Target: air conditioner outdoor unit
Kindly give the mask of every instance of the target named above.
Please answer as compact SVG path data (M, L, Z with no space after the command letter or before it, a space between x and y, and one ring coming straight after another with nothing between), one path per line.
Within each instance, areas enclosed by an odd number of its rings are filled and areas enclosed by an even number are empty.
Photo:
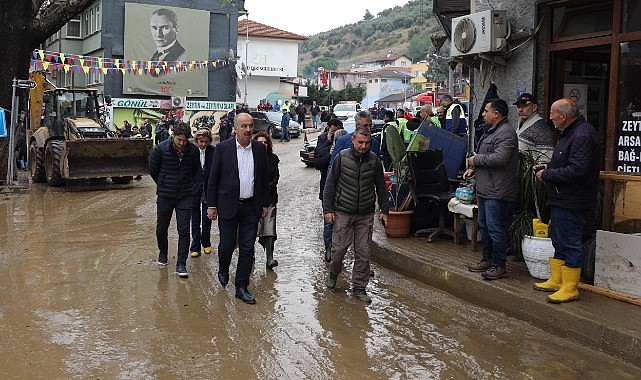
M186 104L186 97L182 97L172 96L171 99L171 104L173 108L185 108Z
M506 40L509 30L509 24L504 10L489 10L458 17L452 19L452 37L450 53L450 57L455 57L483 53L501 52L506 50Z

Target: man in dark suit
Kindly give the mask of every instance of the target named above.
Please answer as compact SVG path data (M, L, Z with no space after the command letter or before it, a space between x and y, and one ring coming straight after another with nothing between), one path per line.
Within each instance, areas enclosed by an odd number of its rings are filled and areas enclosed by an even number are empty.
M241 113L235 117L234 126L236 138L223 141L217 144L212 160L207 193L208 217L212 220L218 219L220 242L218 248L219 261L218 280L225 287L229 280L229 266L238 235L239 254L235 280L236 297L249 304L256 304L255 298L248 292L249 277L254 261L254 245L259 219L267 214L269 203L269 184L266 149L264 144L251 139L253 131L253 120L250 114Z
M178 21L176 13L169 9L165 8L159 8L154 11L150 18L150 28L153 39L156 45L156 51L150 59L152 61L182 61L186 60L186 52L183 46L177 41L177 35L179 30ZM152 76L162 75L152 71Z

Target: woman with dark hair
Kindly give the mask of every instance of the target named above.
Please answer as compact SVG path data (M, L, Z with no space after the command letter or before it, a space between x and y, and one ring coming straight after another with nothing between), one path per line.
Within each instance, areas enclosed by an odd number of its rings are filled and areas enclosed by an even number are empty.
M266 146L268 159L269 181L270 193L269 192L270 202L267 215L260 220L257 234L259 243L263 246L266 251L266 268L271 270L274 267L278 266L278 261L273 259L274 247L274 243L277 238L276 229L276 205L278 200L277 187L279 176L279 168L278 170L279 159L277 155L273 153L273 145L271 139L267 133L263 132L259 132L252 138L262 143Z

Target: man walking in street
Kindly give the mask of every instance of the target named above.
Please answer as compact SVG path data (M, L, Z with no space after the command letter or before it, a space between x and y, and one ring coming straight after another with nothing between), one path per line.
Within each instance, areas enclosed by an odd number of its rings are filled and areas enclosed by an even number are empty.
M547 188L547 203L551 208L550 235L555 251L554 257L549 259L551 276L547 281L534 284L534 289L553 293L546 298L550 303L563 303L579 299L578 285L583 259L583 229L588 211L594 209L599 188L599 171L601 167L601 141L598 131L579 114L579 109L576 103L570 99L559 99L551 105L550 118L561 133L549 163L536 165L532 168L536 171L536 179L545 183Z
M283 115L281 121L281 136L280 140L281 144L285 139L288 143L290 141L289 130L288 132L289 125L291 118L288 111L289 110L283 109Z
M378 197L382 222L386 223L389 209L387 192L381 164L377 155L370 151L371 131L365 127L358 127L352 135L352 148L341 151L330 170L323 195L323 211L326 222L334 224L330 266L326 284L328 288L335 288L338 275L342 270L344 255L354 240L354 263L352 273L352 294L363 302L372 302L366 291L370 275L370 246L376 201Z
M477 153L467 159L468 170L464 174L465 180L475 176L476 182L476 191L478 199L478 224L481 231L483 252L482 261L469 265L468 269L473 272L481 272L484 279L489 280L499 279L507 276L505 265L508 245L508 228L516 207L517 191L518 151L517 147L518 143L515 129L507 122L508 108L507 103L501 99L492 99L486 104L483 114L485 121L489 128L481 137Z
M207 193L208 217L212 220L218 220L220 239L218 249L219 259L218 280L224 288L229 283L229 268L233 252L238 241L239 250L235 281L236 292L235 297L248 304L256 304L256 299L248 292L249 279L254 261L254 245L260 218L266 216L270 200L269 186L268 159L265 145L252 139L253 129L253 120L250 114L242 113L236 116L234 126L236 138L223 141L216 146L212 160Z
M178 233L178 244L176 272L180 277L187 277L186 261L189 253L190 237L190 221L192 205L192 193L193 179L200 168L198 148L187 140L191 137L191 128L186 123L179 123L174 129L174 134L156 146L152 152L149 165L151 177L157 185L157 213L156 234L159 253L157 263L165 267L168 263L168 230L174 210L176 214L176 225Z
M312 124L313 128L318 128L318 127L320 123L320 107L318 106L316 101L314 100L312 104L311 111L313 126Z
M329 165L330 169L333 163L333 162L339 153L344 149L348 149L352 147L353 132L342 137L336 141ZM356 114L355 118L356 130L360 127L365 127L371 131L372 125L373 125L371 113L365 110L364 111L360 111ZM380 146L379 142L376 138L372 137L368 148L379 157L380 151Z

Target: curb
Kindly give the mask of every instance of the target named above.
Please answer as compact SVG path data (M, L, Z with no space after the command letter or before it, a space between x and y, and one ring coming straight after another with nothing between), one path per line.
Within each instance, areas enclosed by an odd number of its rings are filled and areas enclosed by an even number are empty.
M584 291L581 292L583 306L579 302L553 306L545 301L545 293L532 291L529 275L511 274L507 281L485 281L463 268L451 268L428 256L401 250L389 243L383 233L375 232L373 237L372 258L381 265L434 287L473 304L493 310L532 324L553 335L574 340L581 344L616 357L635 366L641 367L641 332L631 322L626 324L625 320L639 319L638 307ZM622 315L624 320L616 322L602 318L601 314L606 315ZM606 304L609 312L597 314L604 304Z

